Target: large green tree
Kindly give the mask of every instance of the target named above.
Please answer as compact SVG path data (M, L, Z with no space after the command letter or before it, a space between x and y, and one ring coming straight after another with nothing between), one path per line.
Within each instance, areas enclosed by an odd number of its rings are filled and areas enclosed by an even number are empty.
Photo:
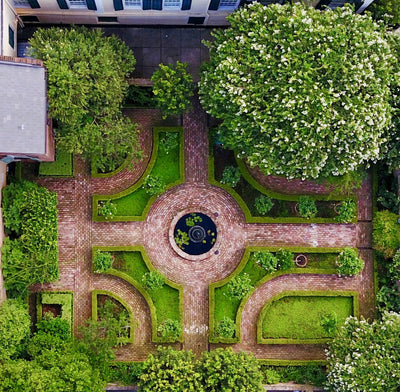
M121 163L120 159L132 152L138 152L137 126L121 116L121 104L128 85L127 78L134 68L135 60L131 51L123 42L114 36L104 37L100 31L81 28L62 28L38 29L30 40L32 56L42 59L48 70L48 91L50 115L57 120L57 142L58 148L74 153L82 154L93 162L99 170L113 170L117 164Z
M327 386L331 392L359 392L370 391L379 392L398 391L400 376L400 314L394 313L384 313L381 321L375 321L371 323L353 318L349 318L340 330L334 340L329 344L328 356L328 379Z
M386 139L385 133L391 118L390 91L390 79L393 57L391 47L386 39L384 30L367 15L355 15L351 7L338 8L334 11L324 12L299 4L293 5L273 5L265 7L255 2L249 6L240 9L228 17L230 27L213 33L215 39L207 44L210 50L210 61L204 65L200 83L201 102L208 112L222 121L219 131L221 140L226 146L235 150L240 157L246 157L250 166L259 166L265 174L281 175L291 178L316 178L320 176L339 175L352 171L358 166L370 160L377 160L382 154L381 148Z

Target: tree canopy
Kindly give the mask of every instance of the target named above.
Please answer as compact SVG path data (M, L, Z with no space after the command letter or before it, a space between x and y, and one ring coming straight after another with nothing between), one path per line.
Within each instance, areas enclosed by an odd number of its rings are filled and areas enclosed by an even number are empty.
M128 86L126 79L134 69L135 59L129 48L119 39L114 36L106 37L98 30L90 30L83 27L77 28L60 28L38 29L30 40L32 56L42 60L48 71L49 114L57 120L57 147L72 153L82 154L89 159L101 170L113 170L117 164L122 163L117 159L138 150L137 126L121 116L121 105Z
M329 345L328 356L328 388L333 392L357 392L370 391L379 392L396 391L399 385L400 373L400 315L396 313L384 313L381 321L375 321L371 323L351 317L339 331L334 340Z
M204 65L200 83L201 102L208 113L222 120L219 130L219 137L227 147L235 150L240 157L245 157L251 166L258 166L266 174L280 175L290 178L313 178L332 175L338 176L354 170L360 165L370 160L377 160L382 154L382 146L386 141L386 131L391 120L390 83L393 54L382 27L376 23L367 15L355 15L351 7L347 6L331 11L322 12L300 4L263 6L255 2L249 6L239 9L229 16L230 27L213 33L215 39L207 44L210 50L210 61Z

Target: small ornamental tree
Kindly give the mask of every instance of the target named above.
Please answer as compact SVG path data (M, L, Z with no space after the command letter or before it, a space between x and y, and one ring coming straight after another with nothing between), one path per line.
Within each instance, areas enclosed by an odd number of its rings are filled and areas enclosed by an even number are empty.
M313 178L332 175L338 176L354 170L358 166L368 161L376 161L382 154L382 146L386 141L386 130L391 120L390 89L393 55L384 30L367 15L355 15L352 8L347 6L326 13L300 4L282 6L275 4L265 7L256 1L248 6L240 8L228 17L230 27L213 32L214 40L206 43L210 50L210 61L204 65L199 87L201 102L206 111L222 121L219 136L224 145L236 151L240 157L244 157L252 167L257 166L266 174L278 175L290 178Z
M92 162L96 168L102 171L113 171L128 154L139 151L137 126L127 118L123 118L121 112L122 102L128 86L127 78L134 68L135 62L134 56L127 45L115 36L105 37L100 30L80 28L60 28L38 29L30 40L31 49L30 54L34 57L42 60L48 71L48 91L50 116L56 119L57 137L57 147L68 152L81 154Z
M6 299L0 306L0 362L8 359L19 351L22 342L28 338L30 334L30 326L31 322L27 307L17 300L13 299Z
M274 205L274 204L273 200L269 197L265 195L259 195L255 200L255 208L258 213L263 216L267 215Z
M329 344L327 355L328 364L327 387L330 392L358 392L371 391L378 392L397 391L399 386L400 372L400 352L399 348L400 336L400 314L394 313L384 313L382 319L369 323L363 319L359 321L353 317L348 318L342 328L340 328L336 336Z
M176 65L169 64L167 65L160 64L159 69L155 71L152 77L152 81L154 82L153 91L157 106L161 109L164 119L169 115L175 115L184 113L190 106L190 99L193 94L193 79L187 70L187 63L182 63L177 61Z
M298 211L300 215L304 218L309 219L315 217L318 211L314 200L309 196L300 196L298 204Z
M239 392L243 391L250 392L260 392L264 390L262 384L262 375L257 360L253 355L242 352L236 353L231 348L225 349L219 348L209 352L204 352L202 356L199 368L203 380L204 390L208 392Z
M398 215L390 212L390 211L385 210L383 211L378 211L375 216L373 220L373 244L374 248L383 254L385 258L392 258L395 254L400 245L400 227L398 223Z
M150 354L143 366L138 385L141 392L176 392L180 391L195 392L203 392L204 390L201 384L201 376L196 367L194 355L189 351L177 351L171 348L167 348L159 346L156 354Z
M163 286L165 282L165 278L163 274L158 271L154 271L148 272L144 274L142 278L142 282L145 287L150 290L155 290L162 287Z
M226 294L230 297L237 300L242 300L253 287L252 285L250 276L246 273L242 274L244 275L238 275L231 280L228 284L228 290Z
M235 334L236 330L235 321L230 318L225 316L219 323L215 328L215 332L216 336L226 338L233 338Z
M241 177L241 174L239 168L232 166L226 166L223 171L221 180L220 181L221 183L229 186L233 188L237 185Z
M335 220L340 223L349 223L353 221L356 217L357 215L357 207L356 202L352 199L348 199L344 200L338 205L336 209L337 209L338 216L335 217Z
M337 271L340 276L353 276L359 274L363 270L364 266L364 261L358 257L358 253L356 249L352 248L345 248L338 256L336 262L338 266L338 270Z
M99 250L97 250L94 256L93 261L93 266L94 272L98 273L102 273L106 272L112 268L114 260L112 254L109 252L103 252Z

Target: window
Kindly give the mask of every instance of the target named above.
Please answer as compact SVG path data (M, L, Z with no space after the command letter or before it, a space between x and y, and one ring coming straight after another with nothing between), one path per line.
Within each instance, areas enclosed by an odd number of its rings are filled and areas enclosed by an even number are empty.
M14 0L13 3L14 3L14 7L17 8L28 8L26 7L30 8L31 7L30 4L28 0Z
M87 7L86 0L69 0L69 8L72 9L87 9Z
M142 1L140 0L124 0L124 8L127 9L141 9L142 7Z
M14 49L15 43L15 35L14 31L10 25L9 27L9 42L10 46Z
M180 9L181 7L181 0L164 0L164 4L163 2L164 8L169 9Z
M219 8L217 9L236 9L238 5L238 1L236 0L220 0Z

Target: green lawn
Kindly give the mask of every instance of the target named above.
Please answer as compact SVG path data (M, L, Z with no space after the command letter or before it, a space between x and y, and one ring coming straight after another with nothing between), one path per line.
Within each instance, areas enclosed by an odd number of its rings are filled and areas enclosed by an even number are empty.
M40 163L39 170L39 175L44 176L57 176L64 177L73 176L73 159L72 154L62 151L56 151L56 158L54 162L44 162Z
M329 296L285 296L266 305L266 310L263 314L262 325L262 334L263 338L309 339L316 339L333 337L334 333L328 333L324 331L320 324L321 316L332 313L336 313L339 327L343 324L346 318L353 314L353 297Z

